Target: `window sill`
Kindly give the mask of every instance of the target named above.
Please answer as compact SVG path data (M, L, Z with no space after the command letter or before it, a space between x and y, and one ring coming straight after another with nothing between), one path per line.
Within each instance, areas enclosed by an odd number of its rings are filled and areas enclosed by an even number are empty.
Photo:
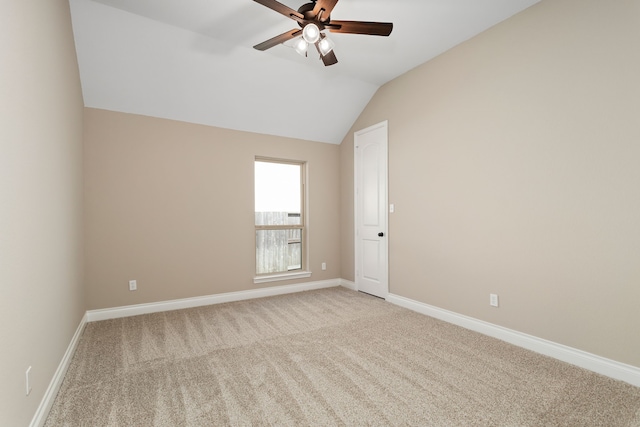
M259 276L253 278L254 284L264 283L285 280L305 278L311 277L311 272L307 271L302 271L300 272L284 273L271 275Z

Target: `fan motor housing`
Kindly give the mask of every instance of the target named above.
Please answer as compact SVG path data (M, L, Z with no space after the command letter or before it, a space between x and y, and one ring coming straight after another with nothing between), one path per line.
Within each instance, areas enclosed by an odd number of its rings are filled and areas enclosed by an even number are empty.
M299 13L303 15L305 20L309 20L312 21L316 18L313 13L313 9L315 8L315 1L308 3L302 5L298 10ZM322 22L327 23L329 22L329 16L325 17L322 17ZM298 24L302 27L304 25L300 24Z

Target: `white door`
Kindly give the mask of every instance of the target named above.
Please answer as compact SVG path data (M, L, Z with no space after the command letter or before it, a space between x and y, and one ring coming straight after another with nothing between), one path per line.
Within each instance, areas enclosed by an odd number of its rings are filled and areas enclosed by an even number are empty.
M388 285L387 182L388 122L384 121L378 124L354 133L355 185L355 269L356 289L383 298L387 297L389 291Z

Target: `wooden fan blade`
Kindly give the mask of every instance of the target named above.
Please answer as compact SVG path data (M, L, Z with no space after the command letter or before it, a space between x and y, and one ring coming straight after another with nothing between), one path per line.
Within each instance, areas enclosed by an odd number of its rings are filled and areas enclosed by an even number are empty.
M325 66L329 66L337 63L338 62L337 58L333 50L327 54L323 56L321 54L321 58Z
M393 23L370 22L360 21L344 21L332 20L325 26L329 31L339 33L362 34L368 35L389 36L393 28Z
M322 10L322 15L319 20L322 22L326 22L329 18L330 15L338 0L317 0L315 6L313 10L313 15L316 19Z
M282 4L275 0L254 0L254 1L267 7L281 14L297 21L304 20L304 16L295 10L294 10L283 4Z
M294 29L272 38L254 46L255 49L263 51L294 38L302 34L302 29Z

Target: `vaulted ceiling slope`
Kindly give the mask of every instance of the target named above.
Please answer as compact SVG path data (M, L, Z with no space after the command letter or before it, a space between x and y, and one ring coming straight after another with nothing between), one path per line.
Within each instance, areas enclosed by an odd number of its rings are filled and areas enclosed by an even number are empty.
M254 50L251 46L296 27L295 22L251 0L70 0L74 32L85 106L299 139L339 144L378 88L385 83L532 5L540 0L340 0L332 12L333 19L393 22L393 31L389 37L328 33L334 41L338 63L326 68L316 55L299 56L291 46L280 45L265 51ZM282 0L284 4L296 11L306 0Z

